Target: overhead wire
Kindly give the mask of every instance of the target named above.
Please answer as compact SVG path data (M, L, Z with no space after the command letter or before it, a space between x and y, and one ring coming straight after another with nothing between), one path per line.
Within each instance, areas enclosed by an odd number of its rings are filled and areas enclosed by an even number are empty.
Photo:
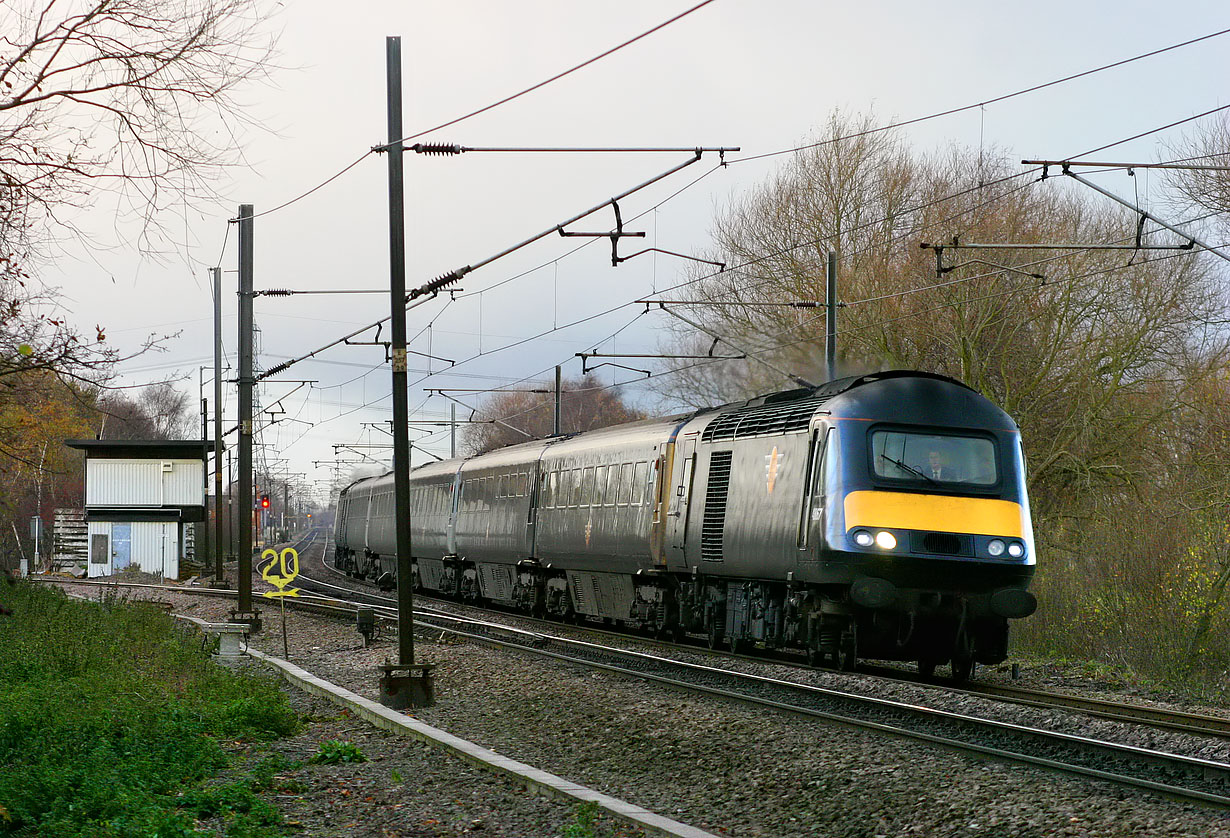
M832 142L837 142L844 139L848 139L868 133L874 133L881 130L887 130L900 127L924 120L957 112L961 110L966 110L1007 99L1040 89L1051 86L1083 76L1098 72L1148 57L1194 43L1221 35L1230 32L1229 29L1214 33L1157 50L1146 53L1127 59L1077 74L1067 77L1012 93L962 108L956 109L901 123L897 123L870 131L838 138L834 138L830 140L801 147L763 155L756 156L761 157L773 156L773 154L779 154L788 153L791 151L798 151ZM538 339L554 332L569 328L584 323L626 307L631 303L609 309L600 313L576 320L557 329L550 329L538 334L495 349L482 352L461 361L457 364L465 363L487 355L503 351L507 349L522 345L532 340ZM1126 139L1098 147L1089 151L1083 152L1080 154L1089 154L1119 145L1176 126L1220 111L1230 107L1230 105L1218 108L1215 108L1198 115L1175 121L1159 128L1155 128L1145 132L1140 133ZM552 81L578 69L595 60L606 55L616 50L612 50L598 57L576 67L542 83L534 87L500 101L488 107L459 118L455 120L432 129L409 136L403 139L408 140L447 126L471 117L478 114L525 94ZM1019 173L971 188L960 193L937 200L931 203L938 203L944 200L950 200L958 195L981 189L1019 177L1027 175L1036 170ZM471 296L475 294L483 293L532 273L558 260L558 258L538 267L506 279L481 291L472 292L463 296ZM783 254L797 248L816 244L819 240L808 243L803 243L797 244L783 250L776 254L772 254L760 257L754 260L750 260L737 267L741 269L756 264L774 256ZM716 275L714 272L708 275L699 277L676 285L656 293L659 295L703 281ZM672 22L704 6L712 0L707 0L707 2L698 5L661 25L639 37L643 37ZM658 207L667 200L685 190L706 177L720 167L717 167L705 173L657 205ZM419 381L422 381L429 377L451 371L452 368L431 373ZM574 253L592 242L586 242L586 243L570 251L565 257ZM736 161L729 162L745 162L753 158L740 158ZM638 314L638 318L634 318L619 331L629 326L639 318ZM638 218L656 208L656 206L635 217ZM514 383L519 383L535 376L528 376ZM621 45L615 49L621 48L632 42L632 40ZM965 210L962 214L969 212L971 210ZM500 388L492 388L497 390Z
M703 0L701 2L649 29L570 68L520 91L463 115L430 128L419 131L402 138L396 142L402 143L460 123L520 98L568 76L605 58L653 34L688 16L715 1ZM299 195L263 212L252 215L253 219L260 218L282 210L308 197L344 175L385 146L379 146L365 152L358 158L330 177Z
M771 152L731 159L732 164L778 156L845 141L979 108L1088 76L1230 33L1230 29L1225 29L1108 64L978 102L843 136Z
M1230 109L1228 104L1145 131L1123 139L1072 155L1071 159L1111 148L1220 112ZM1026 170L965 189L928 202L905 209L901 214L912 213L993 186L1040 172L1043 167L1033 167ZM734 266L728 266L725 270L739 270L786 254L798 249L815 246L823 243L826 237L818 237L784 247ZM658 291L658 296L711 279L722 272L711 272ZM852 233L883 221L879 217L855 228ZM988 202L992 203L1014 193L1007 193ZM966 210L955 217L965 214L971 210ZM950 218L937 223L946 223ZM972 209L981 208L985 203ZM900 240L904 235L893 240Z
M1170 123L1099 147L1088 151L1081 152L1077 155L1072 156L1082 156L1111 148L1139 138L1175 127L1180 124L1192 121L1226 109L1230 108L1230 104L1206 111L1200 114ZM960 191L912 208L909 210L912 212L950 200L991 186L1000 184L1011 180L1029 175L1040 171L1040 166L1026 171L1003 177L991 182L982 184ZM811 246L820 243L823 239L815 239L808 242L789 246L773 253L755 258L728 269L741 269L767 260L784 254L800 247ZM915 229L924 229L938 223L943 223L987 205L1003 199L1016 192L1034 185L1033 181L974 207L966 209L959 213L946 219ZM721 272L712 272L675 285L658 292L658 296L717 276ZM940 285L934 284L920 287L915 289L911 289L891 295L884 295L883 300L893 296L901 296L907 294L919 293L924 291L954 283L945 283ZM706 365L713 362L706 360L687 365L664 373L656 373L655 376L659 377L699 366ZM1216 213L1210 214L1187 221L1183 222L1183 225L1194 223L1206 219ZM594 317L600 316L611 313L627 305L627 304L603 311ZM606 386L598 389L607 389L614 386L625 386L631 383L636 383L636 380ZM774 348L769 348L771 349L749 354L764 354L768 351L774 351ZM578 323L583 321L573 321L575 322L560 328L567 328ZM817 318L813 317L806 320L805 323L814 322ZM544 373L539 373L534 376L530 376L520 381L525 381ZM895 241L905 237L906 233L892 239ZM1143 264L1157 260L1142 260L1139 264ZM799 326L795 326L785 332L788 333L795 330ZM961 281L970 281L976 277L969 277ZM493 388L490 392L498 392L500 388ZM878 222L874 220L866 223L869 225ZM1044 260L1039 260L1039 263L1053 260L1048 259ZM1087 252L1079 250L1075 252ZM1075 254L1065 254L1070 256ZM1151 234L1157 231L1151 231Z

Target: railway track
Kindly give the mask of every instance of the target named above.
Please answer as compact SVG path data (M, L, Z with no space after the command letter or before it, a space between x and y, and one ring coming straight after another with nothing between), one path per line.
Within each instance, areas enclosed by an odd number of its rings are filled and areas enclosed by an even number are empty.
M923 706L676 660L662 655L617 648L427 608L417 608L415 626L619 675L644 680L672 689L784 712L815 720L916 740L983 758L1012 762L1157 793L1179 800L1230 808L1230 764L997 721ZM357 591L306 577L299 581L306 587L333 588L333 595L298 597L304 601L288 604L334 615L352 615L355 603L367 604L385 619L396 620L396 606L377 594ZM234 592L176 587L169 588L179 592L235 596ZM1031 700L1019 695L1011 698L1020 701Z
M1123 702L1006 685L972 682L957 686L911 675L886 667L866 667L860 667L860 673L884 680L952 694L965 695L1044 710L1076 712L1089 717L1199 737L1230 741L1230 719L1206 714L1199 714ZM758 663L768 662L802 671L813 670L790 654L747 655L711 649L702 644L683 644L689 653L708 657L717 661L735 659ZM641 635L609 630L597 625L580 623L579 627L598 636L605 636L665 650L678 649L680 644ZM452 609L461 608L504 615L509 613L416 594L416 600L437 603ZM516 613L515 618L528 624L558 630L560 623ZM362 592L368 605L391 605L396 600L373 593ZM329 583L314 577L314 583L334 592L352 592L355 588ZM349 578L325 562L322 551L320 566L328 573Z
M1003 722L960 713L677 660L661 655L613 647L426 608L416 610L416 626L609 673L649 681L667 688L773 710L811 719L920 741L978 757L1017 763L1162 794L1178 800L1230 808L1230 764ZM379 596L365 593L364 599L385 618L396 619L395 608L377 604Z

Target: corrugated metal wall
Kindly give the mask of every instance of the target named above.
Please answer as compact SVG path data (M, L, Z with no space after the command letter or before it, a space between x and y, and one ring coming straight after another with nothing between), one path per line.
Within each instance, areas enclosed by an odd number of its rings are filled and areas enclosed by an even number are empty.
M159 573L168 578L175 578L178 574L178 553L177 524L156 522L133 522L132 527L132 563L146 573Z
M114 460L99 460L87 459L87 483L86 505L139 505L156 506L161 505L161 475L159 462Z
M149 522L132 522L131 527L131 564L146 573L159 573L168 578L177 578L179 557L178 528L177 523ZM90 538L90 560L88 564L88 579L112 575L112 560L109 554L103 563L94 563L95 535L106 535L110 547L112 522L95 522L88 523Z
M139 461L135 460L89 459L87 463L87 491L86 504L90 506L116 506L135 505L150 506L173 505L201 505L203 496L202 475L203 466L200 460ZM170 471L164 470L164 463L170 464Z
M199 460L171 460L172 470L162 472L163 484L163 505L201 505L203 496L203 463Z

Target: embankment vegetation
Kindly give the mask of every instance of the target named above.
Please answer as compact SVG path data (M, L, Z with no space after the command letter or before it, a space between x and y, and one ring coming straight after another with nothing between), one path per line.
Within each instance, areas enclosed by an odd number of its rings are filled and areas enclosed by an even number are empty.
M234 673L212 662L201 642L155 606L109 599L99 602L74 601L57 591L25 583L4 591L4 604L15 613L0 619L0 834L54 838L93 836L100 838L190 838L210 834L256 837L281 834L278 813L254 794L260 788L260 766L251 780L211 781L229 765L228 748L238 743L271 740L294 733L299 722L273 681Z

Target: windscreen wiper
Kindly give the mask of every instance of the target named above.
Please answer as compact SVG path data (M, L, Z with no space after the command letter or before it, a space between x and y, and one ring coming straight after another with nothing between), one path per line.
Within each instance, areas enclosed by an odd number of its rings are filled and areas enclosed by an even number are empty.
M939 485L938 481L927 475L922 471L906 464L885 454L881 453L880 456L901 469L920 477L935 485Z

